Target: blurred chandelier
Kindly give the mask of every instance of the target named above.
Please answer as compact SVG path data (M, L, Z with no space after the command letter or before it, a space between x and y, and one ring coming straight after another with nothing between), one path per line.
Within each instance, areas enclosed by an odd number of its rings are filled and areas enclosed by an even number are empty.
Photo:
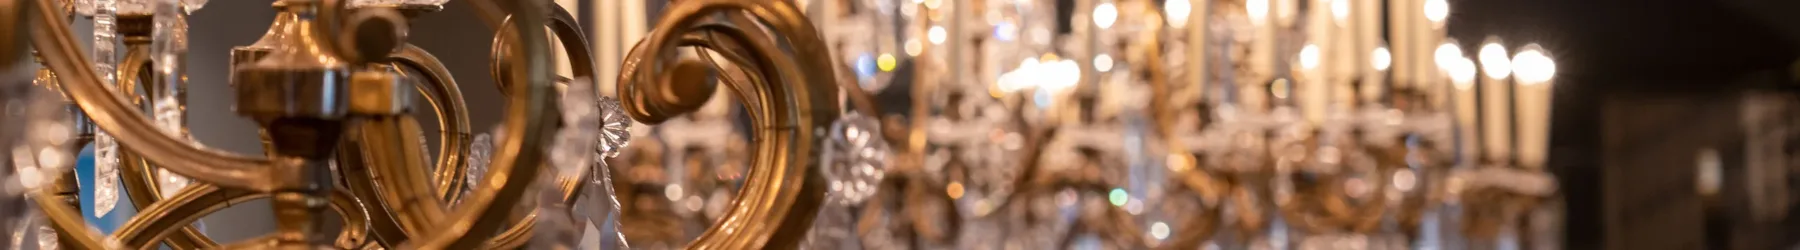
M0 24L14 29L0 38L6 82L0 84L0 178L1 243L49 248L276 248L413 249L574 248L587 225L599 229L602 249L627 248L626 240L701 249L1075 248L1166 249L1283 247L1386 250L1407 243L1454 248L1548 242L1556 198L1555 185L1543 171L1554 61L1534 44L1509 55L1498 38L1483 42L1478 68L1442 30L1449 4L1441 0L1393 1L1407 21L1379 20L1381 2L1341 0L1100 0L1058 5L1059 1L845 0L677 0L606 76L571 13L541 0L464 0L495 30L491 71L507 101L506 118L490 134L472 133L459 85L435 56L406 42L412 18L440 10L448 0L276 0L277 17L261 40L230 50L236 113L261 125L266 156L238 156L206 148L189 138L185 121L186 16L203 8L206 0L0 0ZM263 197L273 203L277 232L245 242L217 243L197 229L197 219L235 203ZM89 229L76 208L88 201L99 216L115 211L122 194L140 213L108 236ZM621 225L625 212L668 213L707 224L695 235L672 235L654 226L681 228L683 222L637 227ZM408 87L420 93L439 119L437 158L429 157ZM621 207L613 191L615 175L631 188L622 198L648 192L680 206ZM96 157L92 188L77 185L72 152L92 143ZM81 53L67 22L77 15L95 20L93 53ZM737 100L750 126L734 130L722 107L707 100ZM558 39L573 71L567 78L553 73L550 38ZM877 95L908 90L902 109L880 110ZM634 122L666 125L631 147ZM1387 42L1373 34L1381 24L1410 35ZM1074 22L1059 22L1059 8L1075 8ZM333 217L346 226L334 236L324 228ZM601 81L617 78L616 91L603 91ZM719 84L730 88L730 98L714 98ZM716 178L689 179L696 172L715 172ZM912 81L897 88L903 67Z

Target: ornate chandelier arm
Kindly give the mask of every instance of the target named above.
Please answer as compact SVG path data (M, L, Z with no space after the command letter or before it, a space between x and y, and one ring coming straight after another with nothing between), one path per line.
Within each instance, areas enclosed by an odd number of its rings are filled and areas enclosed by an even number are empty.
M425 166L423 152L419 152L416 134L419 129L416 120L405 116L370 117L352 127L342 144L348 148L362 152L360 161L367 166L366 171L377 188L376 197L363 197L373 199L382 204L406 236L419 236L426 235L436 230L434 221L444 218L446 204L433 191L432 182L420 166ZM395 239L385 239L391 242Z
M643 63L672 54L682 36L691 31L691 27L716 13L745 13L754 15L775 33L785 35L785 42L752 39L742 32L721 32L724 38L747 44L758 65L769 66L759 73L771 80L765 84L732 88L745 100L754 125L758 145L748 179L732 210L688 248L695 249L795 248L811 224L812 216L822 200L823 184L816 170L824 136L811 132L825 130L840 112L837 102L837 85L828 56L818 52L827 51L818 33L794 6L786 2L731 0L684 0L673 4L658 26L625 60L626 69L620 77L619 91L628 114L639 120L658 120L691 111L676 108L691 103L671 103L662 98L649 98L658 87L657 65ZM789 56L789 52L808 53L803 56ZM706 98L680 98L680 100L702 100Z
M270 197L268 193L250 192L226 189L206 184L197 184L187 187L164 202L160 202L147 208L125 225L121 226L115 237L122 246L133 246L143 249L152 249L159 246L152 243L164 240L181 228L215 212L246 201ZM360 225L366 223L367 219L360 206L346 190L337 189L331 201L331 208L341 214L344 225ZM341 245L358 244L367 238L367 231L365 227L346 226L344 231L339 234L337 242Z
M294 170L298 160L274 161L235 155L199 148L162 131L154 125L139 111L101 84L97 74L85 57L80 56L79 47L73 40L68 25L60 20L53 0L38 0L36 10L37 24L29 27L32 44L45 54L45 64L62 77L61 84L66 93L91 116L96 125L114 135L121 143L137 150L150 161L177 173L221 186L259 191L273 191L287 184L270 178L276 172Z
M376 189L371 172L364 163L362 147L350 142L345 142L345 145L341 145L335 157L338 165L338 170L353 195L364 200L362 204L366 209L369 220L368 227L381 248L393 248L399 243L409 239L405 232L401 229L393 215L388 211L395 211L380 200L382 191Z
M552 7L547 25L561 44L570 64L575 83L590 83L597 80L597 71L591 50L587 43L577 20L565 9L558 7ZM511 29L502 29L497 32L492 46L492 60L490 64L491 73L495 79L495 83L503 95L510 95L512 80L510 68L513 61L506 59L511 58L507 49L514 40L500 33L508 33ZM514 16L508 16L501 22L502 28L511 23ZM595 95L601 94L596 90Z
M392 55L397 63L417 69L424 73L424 79L417 87L438 117L438 125L440 129L440 143L435 176L438 182L436 186L440 197L447 201L458 200L463 187L467 163L463 161L469 149L467 144L471 142L470 127L465 103L459 87L447 68L433 56L421 48L408 44Z
M129 148L118 151L120 165L118 174L122 176L123 187L130 192L125 192L135 209L140 211L147 210L162 199L161 190L157 185L155 172L151 164L147 162L136 154ZM182 227L180 234L163 242L176 249L195 249L216 247L217 243L212 241L195 227L189 225Z
M540 145L546 145L556 128L559 115L556 111L551 65L546 38L543 30L544 20L537 18L521 18L508 28L514 29L518 43L512 43L513 80L522 84L512 86L505 125L504 138L509 138L497 145L490 171L483 181L489 188L476 190L459 204L446 221L434 224L437 231L420 238L408 247L420 249L468 249L480 246L514 214L525 197L547 160L545 149ZM542 0L521 0L508 2L518 6L516 14L526 17L543 17L548 6ZM486 17L499 17L498 6L477 4L482 1L465 1L476 4L476 9Z

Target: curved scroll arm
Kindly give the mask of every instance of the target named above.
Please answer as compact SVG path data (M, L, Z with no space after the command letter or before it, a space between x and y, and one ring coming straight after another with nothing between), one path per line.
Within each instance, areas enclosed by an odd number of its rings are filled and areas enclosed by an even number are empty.
M552 7L547 25L561 44L570 64L574 79L590 81L596 80L598 70L595 65L593 54L590 49L578 21L567 10L562 8ZM511 58L508 48L514 40L510 39L506 36L498 33L505 33L509 30L499 30L492 44L492 60L490 64L491 75L495 78L495 82L502 95L510 95L512 79L510 69L513 61L500 58ZM511 23L512 16L508 16L500 21L502 28ZM596 91L595 95L601 94Z
M269 178L277 173L295 171L300 162L295 159L271 160L239 156L217 151L202 149L161 131L127 101L101 84L98 75L86 58L82 56L67 24L60 20L55 0L37 0L36 9L37 25L30 25L31 42L44 56L45 64L60 76L61 88L90 116L98 127L112 134L121 144L138 150L150 161L182 175L226 187L262 191L274 191L286 185L277 178Z
M551 82L553 75L542 20L537 18L521 18L509 28L515 29L517 42L512 44L512 58L518 59L513 66L512 80L522 84L511 86L513 95L509 98L507 117L504 122L506 140L496 146L489 173L481 182L492 188L480 189L463 198L443 223L434 223L437 230L421 237L407 247L419 249L468 249L478 247L486 242L485 236L494 234L519 208L515 204L522 202L546 162L543 146L555 132L559 115L554 104L556 92ZM532 17L545 16L548 6L541 0L510 1L519 16ZM501 8L484 1L465 1L475 5L475 9L486 18L500 18Z
M436 58L421 48L408 44L392 55L396 63L416 69L423 73L423 79L416 87L436 114L440 131L440 140L436 171L437 187L441 198L447 201L457 200L465 183L467 163L463 159L468 154L470 138L470 128L466 105L458 85L447 68Z
M154 204L162 200L160 188L156 181L156 176L152 166L134 153L130 149L118 150L120 165L119 170L124 186L130 192L126 192L134 208L140 211L147 210ZM181 233L163 242L177 249L195 249L216 247L218 244L191 225L181 227Z
M155 204L142 211L118 230L116 239L124 246L134 246L140 249L152 249L159 246L151 243L163 240L185 225L189 225L203 217L217 211L246 201L268 197L270 193L264 193L225 189L205 184L197 184L186 188L168 200ZM366 217L362 213L362 209L346 190L337 189L330 207L342 215L344 225L358 225L366 223ZM365 227L346 226L337 241L341 244L357 244L366 238L367 232Z
M827 50L818 33L795 7L784 1L708 0L684 0L671 5L658 27L630 53L624 64L627 68L620 77L619 92L628 114L637 119L677 115L679 103L670 103L646 96L655 86L656 65L644 63L671 54L683 34L690 32L690 28L717 13L752 15L778 34L786 34L785 42L753 39L742 32L716 32L724 37L749 46L747 53L764 67L760 73L770 81L751 86L731 86L743 100L753 100L744 105L752 117L757 145L748 179L729 213L689 247L693 249L795 248L804 235L822 199L823 187L821 178L816 170L823 136L812 132L827 128L840 111L837 102L837 85L828 56L821 53L789 56L787 52L815 52Z

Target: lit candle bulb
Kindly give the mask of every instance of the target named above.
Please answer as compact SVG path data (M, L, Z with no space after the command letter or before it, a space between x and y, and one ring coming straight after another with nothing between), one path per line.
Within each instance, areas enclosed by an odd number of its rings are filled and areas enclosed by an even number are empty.
M1553 80L1556 73L1555 61L1542 48L1534 43L1521 48L1512 58L1513 74L1518 84L1516 88L1518 98L1515 102L1518 115L1518 125L1519 159L1521 164L1527 167L1542 168L1547 157L1552 97L1554 87Z

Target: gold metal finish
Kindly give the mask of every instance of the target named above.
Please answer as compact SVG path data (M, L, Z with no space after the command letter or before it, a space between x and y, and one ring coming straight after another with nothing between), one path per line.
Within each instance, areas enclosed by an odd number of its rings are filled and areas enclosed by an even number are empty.
M163 133L144 116L99 82L97 76L73 40L68 25L60 21L52 0L38 0L38 11L26 16L35 16L37 22L28 29L33 45L46 55L45 62L48 67L57 72L66 93L91 116L98 127L114 135L121 144L136 149L150 161L177 173L205 182L228 187L272 191L285 184L266 178L288 170L299 162L292 160L269 160L233 155L227 153L198 148L170 135Z
M416 69L424 73L417 88L436 114L440 135L437 165L435 176L438 182L436 186L441 197L447 201L458 200L465 183L467 164L464 160L469 149L468 145L471 139L467 108L458 85L447 68L433 56L420 48L407 44L392 56L395 64Z
M719 249L790 248L797 247L822 199L823 183L816 170L822 133L840 110L837 105L837 85L829 58L821 54L788 55L771 41L751 39L745 34L757 31L714 32L748 46L748 51L718 51L722 53L748 53L768 67L759 73L772 81L750 86L730 86L745 102L745 107L751 115L757 145L748 179L729 213L691 245L690 249ZM627 56L618 91L628 113L637 120L670 116L676 104L659 102L659 98L649 98L647 89L656 88L655 66L653 61L669 54L681 37L713 14L750 15L784 39L793 51L827 51L818 33L792 3L781 1L710 0L685 0L672 4L656 29Z
M420 249L467 249L479 246L485 242L482 236L494 233L513 214L529 189L545 162L542 147L553 133L557 115L553 100L555 91L551 83L553 74L543 27L543 21L536 18L520 18L510 28L517 32L512 47L516 59L511 76L514 82L523 83L512 86L504 132L507 139L496 146L489 172L482 182L491 187L477 190L467 197L441 222L432 224L438 231L417 239L408 247ZM512 1L515 16L532 17L544 16L548 7L544 1ZM463 1L473 4L484 19L499 19L502 15L499 7L485 1Z

